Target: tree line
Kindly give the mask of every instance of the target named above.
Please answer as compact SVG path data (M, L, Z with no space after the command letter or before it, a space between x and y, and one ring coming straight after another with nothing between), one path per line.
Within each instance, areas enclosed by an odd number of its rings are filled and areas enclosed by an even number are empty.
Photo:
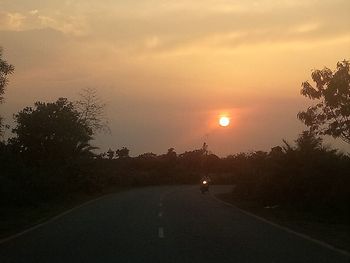
M150 152L131 158L129 148L111 149L97 155L92 143L95 135L101 131L108 131L108 127L104 114L104 105L99 99L95 90L87 89L83 91L78 101L71 101L66 98L60 98L53 102L36 102L33 106L25 108L14 115L15 125L12 129L13 136L7 140L2 139L0 143L0 204L7 206L24 206L55 199L63 199L72 194L83 192L88 193L95 193L112 186L135 186L161 184L196 184L203 175L211 175L213 183L235 185L233 195L244 200L253 200L264 205L280 205L303 209L315 209L349 216L348 204L350 200L350 155L323 145L322 136L327 135L340 138L349 144L350 118L350 84L349 61L342 61L337 64L337 68L334 72L327 68L314 71L312 75L315 87L308 82L302 84L301 94L313 100L317 103L298 114L298 118L308 126L309 130L302 132L292 144L284 140L279 146L272 147L270 151L256 151L248 153L239 153L222 158L209 151L208 146L205 142L200 148L178 154L172 147L166 153L158 155ZM2 102L9 75L14 72L14 67L5 60L0 51L0 102ZM7 128L0 117L1 132Z

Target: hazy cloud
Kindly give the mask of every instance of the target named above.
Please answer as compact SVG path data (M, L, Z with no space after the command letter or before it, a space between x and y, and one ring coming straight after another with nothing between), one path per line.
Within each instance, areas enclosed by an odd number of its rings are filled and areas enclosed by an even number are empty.
M350 22L348 11L350 7L350 2L345 0L329 1L273 1L269 0L257 1L201 1L200 3L191 1L102 1L81 1L66 1L60 4L56 1L48 1L44 4L40 1L29 1L31 4L27 11L5 11L1 15L2 19L2 30L22 30L41 29L46 27L79 37L86 36L97 41L110 43L120 48L147 49L151 47L160 49L186 46L194 42L204 41L204 46L212 38L218 43L236 45L244 44L249 45L267 41L311 41L315 39L320 40L335 36L349 36L348 26ZM4 5L6 10L6 5L13 10L15 6L14 2L5 1ZM233 33L237 36L232 38Z

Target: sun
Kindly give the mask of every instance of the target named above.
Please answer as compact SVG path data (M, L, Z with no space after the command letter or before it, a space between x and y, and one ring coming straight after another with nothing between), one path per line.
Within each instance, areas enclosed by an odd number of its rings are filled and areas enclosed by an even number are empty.
M226 116L222 116L221 118L220 116L219 122L220 126L225 127L229 125L230 123L230 119L227 117Z

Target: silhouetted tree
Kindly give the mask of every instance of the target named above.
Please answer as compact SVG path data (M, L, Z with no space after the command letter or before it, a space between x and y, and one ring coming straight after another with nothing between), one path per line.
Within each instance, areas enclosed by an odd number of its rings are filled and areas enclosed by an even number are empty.
M337 63L337 69L334 73L328 67L321 70L316 70L312 72L312 78L316 85L314 88L308 81L302 83L301 94L313 100L318 100L317 104L308 108L307 110L298 113L298 118L310 127L310 131L320 135L330 135L334 137L339 137L346 142L350 144L350 82L349 61L345 60Z
M113 150L109 148L109 150L107 152L108 159L110 159L110 160L114 158L114 151Z
M14 70L14 69L13 65L9 64L7 61L2 58L2 49L0 46L0 105L3 101L3 96L5 89L6 86L8 82L8 75L12 74ZM0 135L1 137L3 127L2 118L2 116L0 116Z
M208 155L209 151L208 153L208 145L205 141L202 146L201 151L203 155Z
M203 163L203 167L205 172L219 172L220 170L220 159L217 155L210 153L212 154L208 154L205 158L205 162Z
M59 162L66 161L85 155L90 156L92 148L89 143L92 138L92 130L89 125L80 118L80 114L75 108L73 104L64 98L60 98L56 102L50 103L36 102L33 108L27 107L15 115L16 126L13 130L15 137L10 140L11 142L25 158L35 163L42 161L54 160Z
M140 154L137 158L140 159L149 160L153 160L157 158L157 154L151 152L147 152L147 153Z
M297 150L307 153L315 152L315 151L323 149L322 148L322 138L316 136L313 132L307 131L303 131L299 136L296 141Z
M136 156L134 163L137 169L145 170L149 170L154 169L158 167L159 160L157 154L151 152L147 152L147 153L140 154L137 158Z
M121 149L117 149L116 152L116 154L117 158L125 158L129 157L129 154L130 150L126 147L122 147Z
M269 153L269 156L273 158L280 158L283 154L283 148L280 146L274 146L276 147L272 147Z
M77 110L80 114L80 118L90 127L93 133L104 131L109 131L108 123L106 119L105 110L106 105L97 94L97 90L92 88L87 88L82 90L80 94L80 99L74 103Z
M205 164L209 153L208 150L208 145L205 143L203 143L202 148L191 151L187 151L183 153L178 156L179 161L183 167L185 167L188 171L195 172L207 172L206 169L206 164Z
M169 159L176 159L177 155L174 148L169 148L167 152L166 157Z

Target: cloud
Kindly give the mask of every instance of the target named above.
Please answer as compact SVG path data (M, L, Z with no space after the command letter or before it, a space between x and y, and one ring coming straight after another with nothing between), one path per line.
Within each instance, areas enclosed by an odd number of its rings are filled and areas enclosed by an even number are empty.
M47 28L56 30L66 34L79 37L87 34L87 22L83 16L75 15L68 15L57 12L52 15L46 15L36 9L21 13L19 12L0 12L0 31L27 31L45 29Z
M249 1L243 3L236 1L231 4L227 1L221 1L217 4L210 1L205 1L198 5L193 2L179 2L154 5L152 10L143 2L141 11L141 4L135 4L136 9L130 6L128 10L124 5L122 9L113 9L113 5L108 11L101 8L90 12L87 21L89 32L88 36L95 41L108 42L117 47L130 50L147 51L151 45L154 51L164 51L191 47L194 42L198 46L202 42L201 46L214 43L216 48L220 45L233 48L239 45L255 45L260 43L297 41L302 42L327 40L333 37L348 36L350 33L347 25L350 24L350 19L346 12L350 7L350 2L342 1L315 1L297 4L292 1L282 1L278 5L266 0L261 2ZM153 35L158 39L155 44ZM100 18L103 11L103 19ZM153 36L153 42L149 41Z
M328 1L324 0L300 1L283 0L278 2L271 0L252 1L204 0L199 3L195 1L165 1L161 0L145 1L104 1L90 0L66 1L60 4L58 0L44 3L37 0L30 0L26 11L19 8L14 12L15 4L9 1L8 5L11 9L0 14L1 30L23 31L28 30L50 28L79 39L104 45L110 45L118 49L141 53L150 52L171 52L190 49L195 45L199 48L211 49L220 47L228 49L233 49L239 46L252 46L264 43L275 43L327 41L331 38L338 38L350 35L349 29L350 19L347 13L350 7L350 2L343 0Z
M38 14L39 11L36 9L32 10L31 11L30 9L29 14L34 15Z
M47 16L43 15L39 15L38 17L39 23L41 28L51 28L66 34L70 34L74 36L79 36L77 37L83 36L87 34L87 28L85 18L84 18L80 16L72 16L62 17L62 15L60 15L56 17Z
M23 26L23 24L26 18L27 17L21 14L22 13L14 12L0 12L0 30L4 30L19 31Z

